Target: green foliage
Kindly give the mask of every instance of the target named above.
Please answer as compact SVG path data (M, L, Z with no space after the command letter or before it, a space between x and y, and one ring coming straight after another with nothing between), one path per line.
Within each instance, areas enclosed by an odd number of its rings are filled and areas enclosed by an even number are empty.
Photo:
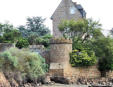
M22 48L26 48L30 45L29 44L28 40L24 38L21 38L17 41L16 46L16 47L20 49Z
M41 44L45 46L46 47L50 46L49 45L49 41L51 37L50 32L50 31L44 24L45 19L44 19L40 17L29 17L28 16L27 21L25 26L19 26L19 30L22 34L23 37L28 38L28 41L30 45L36 44L34 45L38 44Z
M36 38L39 36L35 35L31 35L28 37L28 41L30 45L36 44Z
M36 44L42 44L44 41L44 39L40 37L37 37L36 40Z
M45 20L46 19L44 19L40 17L29 17L28 16L27 21L25 26L22 26L18 27L18 28L22 34L24 38L25 37L28 37L32 35L39 36L43 36L47 34L50 34L50 30L43 24Z
M5 32L3 36L4 40L4 42L9 43L13 43L17 41L20 37L21 35L19 31L17 30L10 30L9 32Z
M16 43L16 46L19 48L27 47L29 41L30 46L31 45L41 44L44 45L46 47L48 47L50 45L49 42L49 41L52 36L50 34L50 30L43 24L45 20L46 19L42 19L41 17L29 17L28 16L27 21L25 26L20 26L19 29L14 28L13 25L7 24L8 23L4 24L0 23L0 43ZM20 38L24 38L28 39L28 43L27 40L20 39Z
M41 44L45 46L46 47L48 47L50 45L49 41L50 43L50 39L53 37L49 34L46 35L41 37L36 38L36 44Z
M84 50L84 51L79 52L79 50L73 50L72 54L71 52L70 55L70 62L73 67L78 67L91 66L95 64L96 64L96 57L93 51L91 52L90 53L90 57L87 52L87 51Z
M59 24L59 29L63 34L65 38L72 38L76 37L80 39L81 37L83 41L89 40L89 38L92 38L90 37L95 38L102 36L103 36L102 32L101 31L101 23L100 25L98 21L94 21L91 19L82 19L77 21L73 20L68 20L62 21L60 25Z
M46 46L44 47L48 47L50 45L49 42L52 37L50 34L49 34L39 37L35 35L32 35L28 37L28 40L31 45L33 44L38 45L40 44Z
M0 36L0 43L3 43L4 41L4 40L3 36Z
M7 70L7 72L9 71L16 72L18 71L22 73L23 76L24 74L24 76L29 78L30 79L35 79L39 77L40 76L44 75L47 70L47 65L45 63L44 57L43 59L39 54L35 53L29 51L24 49L20 50L16 48L10 48L10 49L0 54L0 69L4 70L2 71Z
M9 52L5 52L2 54L0 54L0 59L1 57L0 61L1 65L0 64L0 68L10 70L14 70L14 68L17 68L17 63L18 65L17 59L14 55L13 57Z
M95 41L93 43L94 48L93 48L95 51L96 55L99 59L99 70L102 71L106 71L113 70L113 39L109 37L104 37L99 39L98 39Z
M16 28L12 27L14 26L8 23L6 23L4 24L0 23L0 34L6 32L7 33L12 30Z
M19 37L20 39L21 34L17 29L13 27L14 26L9 24L5 23L7 24L0 24L0 34L1 36L0 37L1 41L0 42L3 43L16 43L18 39Z

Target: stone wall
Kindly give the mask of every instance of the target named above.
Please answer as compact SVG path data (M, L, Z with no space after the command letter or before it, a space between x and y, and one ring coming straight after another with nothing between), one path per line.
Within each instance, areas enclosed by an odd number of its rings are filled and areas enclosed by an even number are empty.
M113 71L110 71L106 73L106 76L109 78L113 78Z
M49 74L50 72L51 76L58 77L56 76L65 77L72 77L77 78L81 77L90 78L98 78L102 75L101 74L98 69L97 66L97 65L89 67L72 67L70 63L69 64L69 60L70 58L69 53L72 52L72 41L70 40L66 40L68 41L61 39L63 40L61 40L55 39L57 40L53 40L51 43L50 52L50 67Z
M69 77L69 76L73 77L73 76L77 78L83 77L88 78L97 78L101 77L101 74L97 67L97 65L88 67L73 67L69 64L65 70L64 68L64 75L65 77Z
M29 48L31 51L41 53L45 50L44 45L30 45Z
M12 48L10 47L15 47L15 45L11 43L0 43L0 52L2 52L6 50L7 49Z

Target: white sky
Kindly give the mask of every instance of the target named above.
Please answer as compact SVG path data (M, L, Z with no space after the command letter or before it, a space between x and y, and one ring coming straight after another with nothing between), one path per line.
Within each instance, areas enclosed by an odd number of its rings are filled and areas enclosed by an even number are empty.
M3 22L8 21L15 26L22 25L24 25L26 21L27 16L28 17L35 16L42 16L43 18L47 18L46 22L45 23L51 30L52 28L52 24L50 18L56 8L61 1L62 0L0 0L0 22L5 23ZM75 1L78 3L79 3L83 6L87 13L87 18L90 18L91 17L96 20L100 20L100 23L104 24L103 25L103 29L108 30L112 28L113 26L113 0L72 0Z

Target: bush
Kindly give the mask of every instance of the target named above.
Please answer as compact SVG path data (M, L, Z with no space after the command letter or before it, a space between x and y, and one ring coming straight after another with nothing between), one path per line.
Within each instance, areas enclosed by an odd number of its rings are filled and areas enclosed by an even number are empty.
M10 71L15 72L19 71L17 72L21 72L22 76L27 77L27 78L32 80L35 79L36 79L41 76L44 75L47 70L47 65L45 63L44 57L43 59L39 54L35 53L29 51L24 49L20 50L16 48L10 48L10 49L0 54L0 68L2 71L7 70L7 72Z
M90 52L91 54L91 56L89 56L87 52L85 50L80 52L77 50L73 50L72 54L71 52L70 55L70 62L73 67L77 67L81 66L79 67L86 66L91 66L95 64L96 64L96 58L94 52Z
M31 45L35 44L36 45L44 45L45 47L49 47L50 43L49 42L52 37L50 34L46 34L48 35L40 36L32 35L28 37L28 41L30 44Z
M4 39L1 35L0 37L0 43L3 43L4 41Z
M36 38L36 44L39 45L40 44L45 46L46 47L50 46L49 45L49 39L43 39L43 37L40 37Z
M43 43L44 41L44 39L40 37L37 37L36 40L36 44L38 45Z
M35 35L31 35L28 37L28 41L30 45L36 44L36 38L39 36Z
M27 39L22 38L18 40L16 44L16 47L20 49L23 48L27 48L29 45L29 43Z
M49 47L50 43L50 39L53 37L49 34L46 35L41 37L37 37L36 40L36 44L41 44L45 46L45 47Z

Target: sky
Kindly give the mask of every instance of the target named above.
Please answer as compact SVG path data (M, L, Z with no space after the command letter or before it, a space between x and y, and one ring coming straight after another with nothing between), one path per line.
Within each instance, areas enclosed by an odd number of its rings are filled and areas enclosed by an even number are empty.
M46 18L46 19L45 23L47 27L49 27L52 31L52 21L50 19L51 16L61 1L62 0L0 0L0 22L3 23L8 21L16 27L16 26L23 25L26 23L26 18L28 17L37 16L41 16L42 18ZM106 32L111 29L113 26L113 0L73 0L73 1L78 3L81 4L87 13L87 18L93 18L93 19L98 21L98 19L103 26L101 27L104 29L104 33L108 33Z

